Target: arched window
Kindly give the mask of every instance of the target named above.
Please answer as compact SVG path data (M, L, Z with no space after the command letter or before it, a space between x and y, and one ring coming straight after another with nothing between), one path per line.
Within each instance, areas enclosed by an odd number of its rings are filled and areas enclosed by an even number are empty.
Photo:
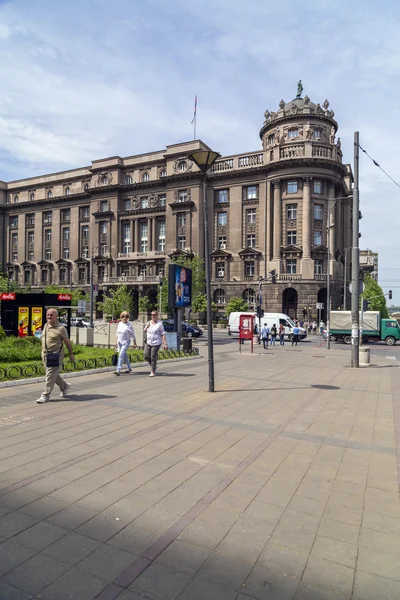
M255 304L256 300L256 295L254 290L249 288L243 292L243 299L248 303L249 307L253 306Z
M178 170L181 172L185 172L187 168L187 164L186 161L182 160L183 161L179 161L178 166Z
M149 174L150 173L147 172L143 173L142 178L142 182L148 182L150 178Z
M109 179L108 175L103 175L101 178L101 184L104 185L108 185L109 183Z
M29 196L30 201L34 201L35 199L35 193L33 192L31 192Z
M131 175L127 175L125 178L125 184L127 185L131 185L133 182L132 176Z
M214 299L217 305L218 304L226 304L226 295L224 290L222 289L217 289L214 294Z
M53 197L53 193L52 190L48 190L47 194L47 198L50 199Z
M14 197L14 203L18 203L19 199L19 197L20 196L16 195Z
M159 174L159 176L160 178L165 177L167 176L167 172L166 169L162 169Z
M90 190L90 186L87 182L84 186L84 191L86 192Z
M71 191L69 186L68 185L65 189L65 195L67 195L67 196L71 194Z

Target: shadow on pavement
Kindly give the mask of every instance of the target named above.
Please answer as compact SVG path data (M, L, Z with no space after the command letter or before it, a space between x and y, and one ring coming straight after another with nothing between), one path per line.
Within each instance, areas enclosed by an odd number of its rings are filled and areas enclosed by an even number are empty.
M66 402L82 402L96 400L111 399L119 397L114 395L96 394L80 394L78 395L72 394L66 398L62 398L52 397L49 403Z
M319 384L312 384L310 387L318 389L327 390L336 390L341 389L340 387L331 385Z

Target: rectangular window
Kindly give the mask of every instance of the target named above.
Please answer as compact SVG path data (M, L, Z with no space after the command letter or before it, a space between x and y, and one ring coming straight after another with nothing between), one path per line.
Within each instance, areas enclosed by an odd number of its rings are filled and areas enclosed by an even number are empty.
M13 233L11 237L12 243L13 246L18 244L18 233Z
M140 251L143 252L147 252L148 250L148 224L147 222L144 222L140 223Z
M291 194L299 192L298 191L298 182L296 181L288 181L287 184L287 194Z
M178 202L182 203L187 201L188 199L188 197L187 190L183 190L179 192L178 197Z
M145 198L141 198L140 203L141 210L142 209L147 209L149 206L149 202L148 197L143 197Z
M130 253L131 249L131 234L130 223L123 223L122 228L123 250L124 253Z
M60 269L60 281L62 282L66 282L66 269L62 268L64 269Z
M45 259L47 260L51 260L52 256L52 254L51 249L46 249L45 254Z
M52 238L52 231L50 229L46 229L48 230L45 230L45 241L47 242L51 242Z
M156 274L160 276L164 276L165 272L165 268L164 264L157 264L156 267Z
M52 222L52 213L51 211L47 211L43 213L43 223L46 224L51 224Z
M254 261L246 261L245 264L245 273L246 277L254 277L255 273L255 265Z
M82 249L82 257L85 258L89 258L89 247L87 246L83 246Z
M295 259L288 259L286 262L286 273L291 274L296 274L297 268L297 260Z
M78 275L79 281L84 282L86 279L86 268L84 267L79 267Z
M107 200L103 200L101 201L100 202L100 212L108 212L109 208L109 205Z
M321 139L322 137L322 129L320 128L314 128L313 130L312 137L315 139Z
M32 262L34 262L34 251L29 251L28 254L28 260Z
M29 227L30 226L35 224L35 215L33 214L28 214L26 218L26 223Z
M317 220L322 220L323 216L323 206L319 204L314 204L314 219Z
M68 247L64 248L63 249L63 258L65 259L69 259L70 255L70 251Z
M63 209L61 212L61 222L70 222L70 209Z
M161 207L165 207L166 205L166 195L159 195L158 200L159 206Z
M322 243L322 232L320 231L314 231L314 242L313 242L315 246L320 246Z
M101 256L105 256L107 253L107 245L105 244L101 244L99 248L100 250L100 254Z
M299 130L297 128L293 128L288 130L288 139L291 139L299 137Z
M247 200L256 199L258 198L258 186L248 186L246 189L246 195L245 197Z
M165 218L161 219L157 219L158 236L158 245L157 249L162 252L165 251L165 245L166 225Z
M146 276L147 274L147 266L144 262L144 264L141 264L139 268L139 275Z
M98 281L101 282L102 282L105 276L105 266L99 266L98 269Z
M81 232L82 230L82 239L83 239L87 240L89 237L89 227L87 226L83 226Z
M292 230L287 232L287 245L296 245L297 241L297 231Z
M246 212L246 223L248 224L252 224L256 223L256 209L247 209Z
M314 273L317 275L322 275L323 273L323 260L315 260L314 263Z
M217 199L219 203L224 203L228 202L229 197L228 194L228 190L226 189L222 190L218 190L217 195Z
M81 219L86 219L90 217L90 207L88 206L86 206L81 208Z
M105 221L101 221L99 225L100 227L100 233L103 234L107 234L107 222Z
M178 249L184 250L186 247L186 237L184 236L178 236Z
M13 262L18 262L18 252L16 251L14 251L12 255L13 257Z
M217 221L219 226L226 226L227 224L227 213L218 213L218 221Z
M33 242L34 244L34 232L30 231L29 233L28 231L28 243L32 244Z
M256 235L254 234L250 234L246 236L246 247L251 248L255 248L256 244Z
M186 214L184 213L178 213L178 226L180 226L181 227L186 225Z
M48 271L44 269L41 273L41 279L42 283L47 283L48 277Z
M313 183L313 192L316 194L322 194L322 182L319 180L314 180Z
M287 219L290 220L296 220L297 218L297 204L290 204L288 205L287 206Z
M226 236L218 236L218 249L220 249L225 250L227 246L227 240Z
M64 228L63 231L63 240L67 241L68 240L70 239L70 229L68 228Z
M131 210L131 200L128 198L123 200L123 209L124 211L128 211Z
M223 278L225 275L225 263L223 262L217 262L216 265L216 277L219 278Z
M11 216L10 219L10 226L13 227L17 227L18 225L18 216Z
M31 272L28 268L27 270L25 270L24 278L25 280L25 284L27 284L31 283Z

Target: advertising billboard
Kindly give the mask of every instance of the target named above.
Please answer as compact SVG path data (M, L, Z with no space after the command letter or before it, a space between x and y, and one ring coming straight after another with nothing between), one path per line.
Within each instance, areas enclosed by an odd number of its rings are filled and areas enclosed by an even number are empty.
M18 306L18 337L24 337L28 335L28 328L29 312L29 308L20 306L19 308Z
M191 306L192 300L192 269L173 263L169 265L168 278L168 303L171 308L186 308Z
M42 329L43 323L43 311L42 307L31 307L31 335L34 336L40 337Z

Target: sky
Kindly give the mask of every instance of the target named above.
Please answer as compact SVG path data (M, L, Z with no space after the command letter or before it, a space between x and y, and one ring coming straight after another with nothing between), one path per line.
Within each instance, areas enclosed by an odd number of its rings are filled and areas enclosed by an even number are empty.
M400 4L394 0L330 0L294 0L237 2L233 0L72 0L0 0L0 180L7 181L87 165L93 160L113 155L128 156L161 149L193 138L193 98L197 94L197 137L224 155L260 150L259 134L265 109L276 110L282 97L287 102L296 96L298 79L302 79L305 94L320 105L327 98L339 124L344 161L353 163L353 131L360 131L360 144L400 185L400 164L397 155L400 133L400 46L397 42ZM379 281L385 292L393 289L393 303L400 305L400 247L399 242L400 190L363 154L360 163L361 247L379 252Z

